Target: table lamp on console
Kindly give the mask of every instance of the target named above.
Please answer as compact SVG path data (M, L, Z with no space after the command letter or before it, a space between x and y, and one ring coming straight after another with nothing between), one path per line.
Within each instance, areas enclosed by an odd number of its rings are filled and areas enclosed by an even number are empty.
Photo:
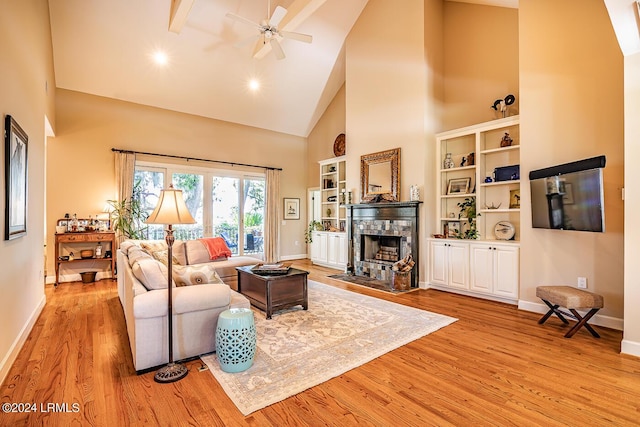
M173 315L172 304L172 248L174 240L172 225L177 224L192 224L196 222L190 213L183 199L182 190L174 189L171 183L168 189L161 190L158 203L154 210L146 221L147 224L160 224L167 225L166 232L166 241L168 248L168 258L167 262L168 272L168 310L167 314L168 320L168 329L169 359L168 364L157 371L154 378L156 382L163 383L168 383L177 381L186 376L188 372L187 367L180 363L174 363L173 358L173 334L172 319Z

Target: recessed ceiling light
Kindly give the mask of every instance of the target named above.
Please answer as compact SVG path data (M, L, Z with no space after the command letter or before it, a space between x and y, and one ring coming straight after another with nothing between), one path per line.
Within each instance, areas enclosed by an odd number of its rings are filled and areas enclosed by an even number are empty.
M258 80L254 78L255 79L251 79L248 84L250 90L255 91L256 91L260 88L260 84Z
M168 57L166 53L162 51L159 50L153 53L153 59L154 61L157 65L164 66L168 64Z

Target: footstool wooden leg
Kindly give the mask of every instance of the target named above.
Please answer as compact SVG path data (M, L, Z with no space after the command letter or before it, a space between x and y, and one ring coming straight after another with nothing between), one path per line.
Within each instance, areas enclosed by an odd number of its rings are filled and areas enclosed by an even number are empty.
M571 338L583 325L595 338L600 338L599 334L587 323L591 318L599 309L593 308L582 318L579 313L574 309L569 309L571 311L578 321L574 327L565 334L565 338Z
M565 324L566 324L570 323L562 316L562 314L558 311L559 305L552 305L549 301L542 299L543 301L550 309L538 322L538 324L542 324L546 322L546 321L551 315L555 313L558 318Z

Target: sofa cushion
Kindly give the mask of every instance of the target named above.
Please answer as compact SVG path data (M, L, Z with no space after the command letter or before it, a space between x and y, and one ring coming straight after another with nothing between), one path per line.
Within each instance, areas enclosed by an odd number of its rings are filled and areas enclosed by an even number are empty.
M168 271L165 265L153 259L149 258L148 259L140 258L132 266L132 271L134 275L142 284L148 290L166 289L168 280Z
M200 241L196 240L185 241L185 246L186 260L189 265L205 263L210 262L210 256L206 248Z
M129 261L129 265L133 267L135 263L142 259L146 259L153 260L152 256L148 253L137 246L132 246L128 251L127 257Z
M121 243L120 242L119 248L126 256L130 248L134 247L138 247L133 242L129 241L125 241Z
M172 250L174 260L175 260L174 264L183 265L188 265L186 254L185 241L181 240L176 240L173 245Z
M231 291L228 285L221 283L207 284L177 288L174 294L173 308L175 313L179 314L215 308L222 308L227 309L229 305L231 296Z
M213 266L209 264L199 264L201 265L178 266L173 266L172 272L173 274L173 278L177 286L184 286L217 283L223 283Z

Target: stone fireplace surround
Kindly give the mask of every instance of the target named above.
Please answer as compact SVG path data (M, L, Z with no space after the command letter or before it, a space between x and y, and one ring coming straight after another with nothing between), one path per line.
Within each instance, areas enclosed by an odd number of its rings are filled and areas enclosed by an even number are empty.
M418 235L419 213L419 202L383 202L381 203L359 204L347 204L347 226L349 247L348 260L348 268L357 276L363 276L391 283L392 275L391 270L394 260L373 259L378 246L394 246L398 248L398 258L402 258L411 253L416 263L411 273L411 288L417 288L419 277L419 243Z

